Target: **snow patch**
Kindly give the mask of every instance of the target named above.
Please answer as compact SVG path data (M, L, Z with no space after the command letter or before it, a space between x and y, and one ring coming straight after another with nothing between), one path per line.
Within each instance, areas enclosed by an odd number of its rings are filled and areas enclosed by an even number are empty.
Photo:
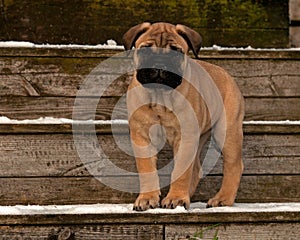
M82 120L82 121L64 118L44 117L43 117L36 119L31 119L21 120L11 119L7 117L3 116L0 116L0 124L103 124L101 125L108 124L128 124L128 120L121 119L109 120ZM244 125L300 125L300 120L296 121L286 120L282 121L243 121Z
M0 124L97 124L101 125L108 124L128 124L128 122L129 121L120 119L112 120L75 120L64 118L43 117L36 119L17 120L8 118L8 117L4 116L0 117Z
M114 50L112 49L120 50L124 50L124 47L120 45L117 45L117 42L111 39L110 39L105 43L107 44L90 45L72 44L36 44L31 42L17 41L0 41L0 48L37 48L58 49L105 49ZM213 47L204 47L200 49L204 50L225 51L300 51L300 48L254 48L250 46L246 47L224 47L216 45L211 46Z
M293 121L289 120L277 121L255 121L251 120L253 121L244 121L243 124L246 125L300 125L300 120L298 121L299 120Z
M8 206L0 206L0 215L34 215L49 214L53 215L64 214L123 214L138 213L132 210L133 208L133 204L91 204L89 205L45 205L47 206L32 205L24 206L26 205ZM178 207L174 209L163 209L159 208L155 209L150 209L142 213L153 214L167 214L190 213L237 213L254 212L258 213L271 212L300 212L300 203L237 203L230 207L206 208L206 203L198 202L196 203L192 203L190 209L186 210L182 207Z
M18 42L14 41L7 41L3 42L0 42L0 47L6 48L5 47L11 48L15 47L22 48L32 48L36 45L34 43L21 41Z
M117 45L116 41L115 41L111 39L109 41L108 39L106 44L90 45L69 44L35 44L30 42L10 41L0 41L0 48L37 48L58 49L106 49L113 50L115 49L120 50L124 50L124 46Z
M211 46L213 47L204 47L200 49L203 50L207 50L224 51L300 51L300 48L254 48L250 46L246 47L224 47L216 45Z
M241 212L239 213L248 212L299 212L300 210L300 203L236 203L231 207L223 207L203 209L204 205L206 206L206 204L199 202L195 203L192 203L189 212L203 212L201 211L210 212L216 212L220 213L225 212L223 213L230 212L228 213Z

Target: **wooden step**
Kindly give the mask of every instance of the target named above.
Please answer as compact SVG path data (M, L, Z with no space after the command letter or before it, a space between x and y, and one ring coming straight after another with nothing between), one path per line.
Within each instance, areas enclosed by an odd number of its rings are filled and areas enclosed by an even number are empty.
M238 239L298 239L300 223L300 203L276 203L236 204L232 207L226 207L205 209L206 203L197 202L192 204L188 211L181 207L172 210L160 209L155 209L144 212L138 212L132 211L132 204L102 204L86 205L22 206L0 207L0 233L1 239L62 239L66 240L71 239L93 240L106 239L208 239Z
M88 156L88 161L83 162L78 153L78 146L74 144L73 130L71 121L37 124L29 121L19 122L25 119L36 119L42 117L71 119L77 92L89 73L98 65L120 51L115 50L52 48L0 48L0 115L16 120L9 123L0 123L0 239L43 239L47 240L86 239L266 239L298 239L300 223L300 157L299 88L300 72L299 67L300 51L292 50L203 50L200 55L202 59L221 66L234 76L245 98L246 104L246 115L244 125L244 139L243 156L245 167L237 197L237 203L231 208L205 209L205 202L219 190L222 178L222 158L218 159L213 169L202 179L192 200L192 206L189 211L179 208L172 210L151 210L141 213L131 211L138 189L138 177L136 173L134 157L123 152L117 144L118 140L130 149L127 122L109 122L113 111L126 120L126 107L114 106L125 93L130 79L130 74L118 77L120 69L116 68L116 79L100 99L95 115L96 125L81 122L76 134L83 156ZM169 183L171 166L164 169L172 160L172 151L166 145L159 154L159 165L161 183ZM123 175L107 168L99 167L106 155L113 164L131 173ZM88 107L80 109L80 119L85 120L94 116L94 112ZM98 96L98 88L83 98L92 101ZM129 186L129 190L123 191L106 183L112 183L116 186ZM88 172L89 167L102 170L95 175ZM95 157L91 153L99 151L100 146L105 154ZM95 136L95 144L89 145L87 143L91 136ZM168 185L161 190L163 197L168 192ZM96 136L89 126L95 127ZM213 147L206 146L204 153ZM105 72L103 77L113 73Z
M31 204L79 204L84 203L88 204L103 203L131 203L136 199L138 188L138 177L136 173L134 157L124 153L117 145L111 133L111 124L96 124L97 139L99 143L87 148L83 154L90 156L90 152L99 151L99 145L111 162L132 174L122 175L117 174L109 168L93 176L86 168L91 167L97 167L104 157L92 157L84 164L78 155L72 133L72 124L67 124L0 124L0 162L1 166L0 171L1 180L0 205ZM300 122L283 122L260 124L245 122L244 127L244 160L245 168L237 198L237 202L300 202L300 154L299 150L300 140ZM220 158L215 166L200 183L192 201L206 201L216 193L220 187L222 176L222 161ZM166 146L159 154L158 169L169 164L172 158L172 150ZM127 123L117 124L117 129L120 134L117 136L122 143L130 147ZM169 183L171 168L167 168L160 173L162 183ZM123 183L131 188L127 191L123 192L107 185L105 181L122 187ZM82 146L86 146L89 135L82 135ZM168 187L163 188L163 194L167 193Z
M121 50L89 49L68 49L67 47L56 49L46 48L0 48L0 115L6 116L13 119L35 119L41 117L72 118L72 114L75 98L79 89L86 79L89 73L97 66L116 54L121 54ZM245 98L246 113L245 120L299 120L300 112L299 102L300 90L300 70L299 66L300 56L300 51L284 49L278 50L211 50L200 51L200 59L219 65L226 69L235 79ZM100 77L115 76L115 81L107 88L99 102L96 113L88 106L79 110L83 119L91 119L94 114L96 119L105 120L111 119L113 109L121 115L126 115L126 108L119 108L115 109L115 105L119 98L125 94L131 75L123 75L124 71L119 61L117 67L104 67ZM97 81L86 98L98 96L101 88L101 81Z

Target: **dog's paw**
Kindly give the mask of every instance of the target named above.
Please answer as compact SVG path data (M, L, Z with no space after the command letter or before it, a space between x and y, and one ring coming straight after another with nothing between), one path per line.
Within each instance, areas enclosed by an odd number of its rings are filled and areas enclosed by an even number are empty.
M133 207L133 210L138 211L144 211L150 209L158 208L159 206L160 198L160 194L158 193L141 193L136 200Z
M187 196L173 196L169 194L164 198L161 203L162 208L173 209L174 209L178 206L182 206L186 209L188 209L190 206L190 198L187 194Z
M213 198L209 199L209 200L206 207L209 208L214 207L231 206L234 204L235 197L230 196L226 195L217 195Z

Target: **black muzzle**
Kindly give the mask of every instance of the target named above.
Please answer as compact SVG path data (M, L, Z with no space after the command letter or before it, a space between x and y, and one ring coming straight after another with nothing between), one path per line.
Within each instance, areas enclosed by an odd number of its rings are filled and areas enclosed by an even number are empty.
M138 49L138 59L137 80L145 87L153 88L154 87L161 87L165 86L169 88L174 89L178 87L182 83L184 54L183 53L171 50L166 51L166 49L153 49L149 47Z

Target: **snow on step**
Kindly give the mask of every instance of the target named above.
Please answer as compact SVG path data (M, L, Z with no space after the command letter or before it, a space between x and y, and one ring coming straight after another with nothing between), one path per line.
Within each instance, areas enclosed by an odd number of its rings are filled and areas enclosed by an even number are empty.
M103 49L114 50L112 49L120 50L124 50L123 46L117 44L115 40L109 39L106 44L89 45L69 44L36 44L31 42L21 41L0 41L0 48L36 48L59 49L65 49L63 48L72 49ZM300 51L300 48L254 48L250 46L246 47L224 47L216 45L211 46L213 47L203 47L202 50L226 51Z
M71 214L123 214L138 213L132 210L134 204L91 204L89 205L48 205L44 206L36 205L30 205L4 206L0 206L0 216L7 215L35 215L48 214L57 215L62 214L66 215ZM253 212L257 213L276 212L300 212L300 203L237 203L230 207L206 208L206 203L199 202L195 203L192 203L190 209L186 210L182 207L178 207L175 209L163 209L159 208L155 209L150 209L143 213L152 214L167 214L190 213L246 213Z
M63 118L43 117L36 119L31 119L21 120L11 119L7 117L1 115L0 120L0 124L74 124L106 124L128 124L128 121L123 119L105 120L90 120L80 121L71 119ZM244 125L265 125L269 124L276 125L300 125L300 120L296 121L286 120L282 120L284 121L244 121Z

